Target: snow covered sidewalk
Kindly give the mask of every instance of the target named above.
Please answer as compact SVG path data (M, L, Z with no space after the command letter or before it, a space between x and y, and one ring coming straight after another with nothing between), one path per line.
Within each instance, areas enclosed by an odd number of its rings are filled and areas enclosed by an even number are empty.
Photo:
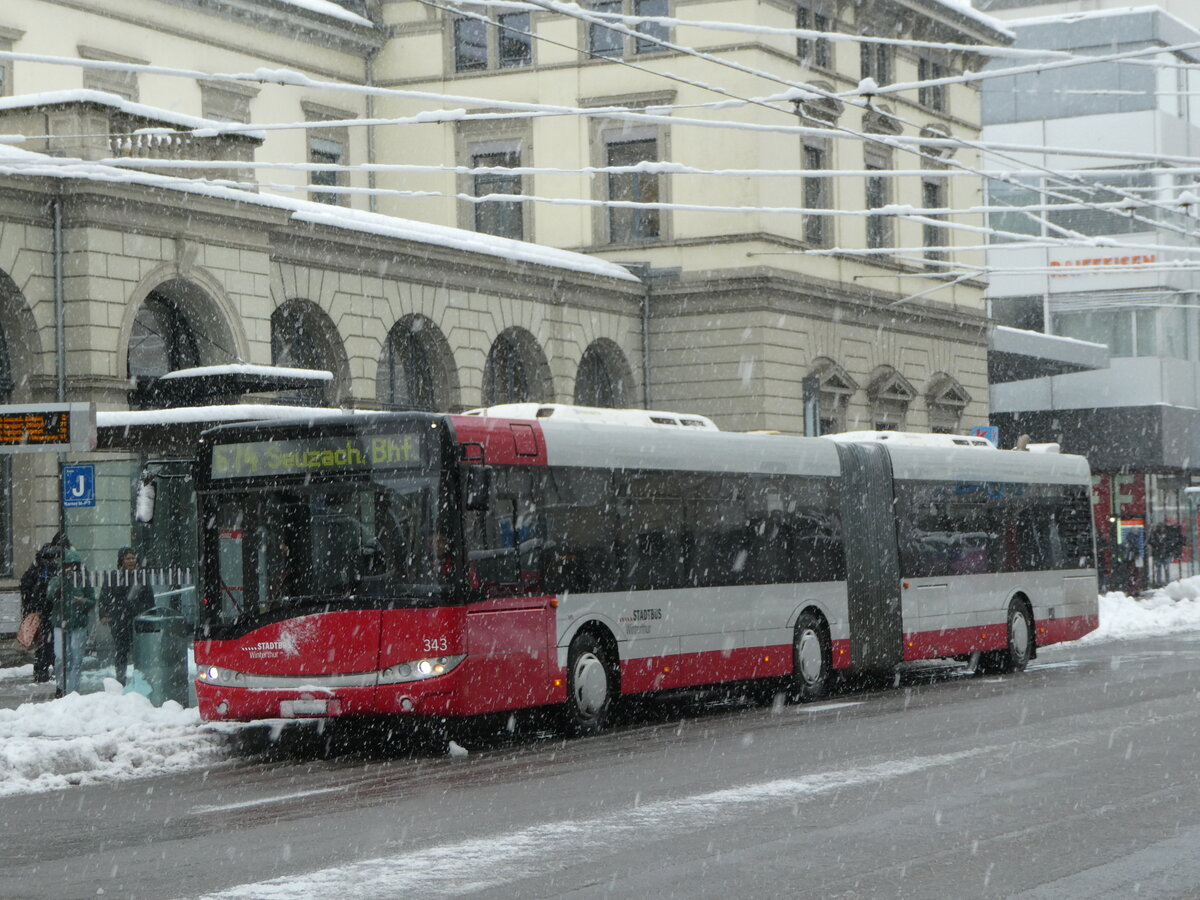
M116 680L106 679L100 692L20 705L17 709L0 709L0 796L56 790L79 784L117 781L199 768L219 763L224 757L225 738L214 730L201 727L198 712L170 702L156 709L142 693L123 693ZM1114 592L1100 597L1100 628L1077 642L1083 644L1200 630L1200 577L1178 581L1142 600ZM0 683L31 679L31 667L0 669Z

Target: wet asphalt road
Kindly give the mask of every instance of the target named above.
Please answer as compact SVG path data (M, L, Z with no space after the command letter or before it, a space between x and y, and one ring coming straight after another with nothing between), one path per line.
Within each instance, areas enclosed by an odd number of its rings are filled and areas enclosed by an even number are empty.
M899 686L847 694L810 706L686 702L649 710L597 738L566 740L537 735L522 722L515 737L465 733L466 758L377 749L340 737L329 755L298 739L264 757L257 742L238 748L228 763L208 771L0 800L0 898L186 898L229 890L228 897L595 897L1030 898L1195 898L1200 889L1200 635L1045 650L1024 675L967 677L960 668L930 667L905 673Z

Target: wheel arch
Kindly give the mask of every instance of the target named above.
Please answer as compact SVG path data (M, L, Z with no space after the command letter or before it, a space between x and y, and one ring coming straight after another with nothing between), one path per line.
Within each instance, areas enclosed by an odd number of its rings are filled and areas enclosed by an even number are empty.
M621 664L620 645L614 633L614 629L608 621L599 617L593 617L576 623L564 634L559 648L563 663L572 643L582 634L591 634L609 655L616 681L614 694L620 695L621 686Z

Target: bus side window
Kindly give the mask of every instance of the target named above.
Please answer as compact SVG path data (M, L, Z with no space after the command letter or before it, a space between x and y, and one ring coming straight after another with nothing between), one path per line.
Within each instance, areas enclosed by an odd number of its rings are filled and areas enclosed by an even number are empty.
M569 468L546 468L541 470L542 523L548 538L543 548L542 559L545 589L552 593L604 591L616 589L618 582L614 526L616 511L611 473L599 470Z
M540 556L542 531L531 473L524 468L496 466L491 480L492 494L485 510L466 511L466 535L470 575L475 587L482 589L486 595L536 594L543 591Z

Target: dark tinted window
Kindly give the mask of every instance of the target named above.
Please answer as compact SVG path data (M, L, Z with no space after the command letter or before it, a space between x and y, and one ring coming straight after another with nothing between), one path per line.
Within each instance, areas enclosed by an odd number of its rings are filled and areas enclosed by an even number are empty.
M541 572L547 592L637 590L838 580L845 577L845 558L831 479L646 471L618 471L555 468L533 471L541 481L536 517Z
M895 487L902 575L906 577L945 576L987 572L1003 572L1089 568L1093 566L1090 495L1086 486L967 482L898 482Z

